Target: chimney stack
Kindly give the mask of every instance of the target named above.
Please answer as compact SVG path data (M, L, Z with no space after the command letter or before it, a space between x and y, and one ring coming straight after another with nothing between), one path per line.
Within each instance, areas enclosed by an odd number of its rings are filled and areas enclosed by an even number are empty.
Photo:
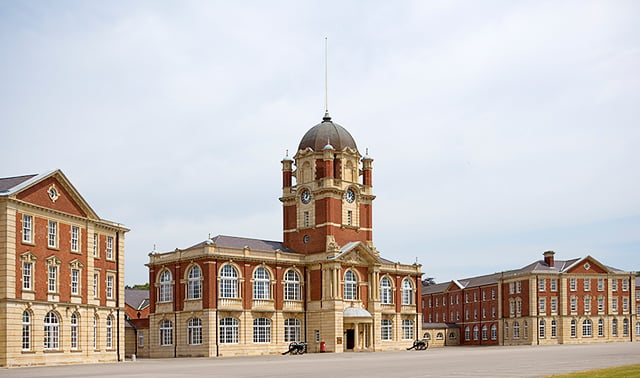
M544 258L544 262L550 267L554 267L554 258L555 252L553 251L547 251L543 253Z

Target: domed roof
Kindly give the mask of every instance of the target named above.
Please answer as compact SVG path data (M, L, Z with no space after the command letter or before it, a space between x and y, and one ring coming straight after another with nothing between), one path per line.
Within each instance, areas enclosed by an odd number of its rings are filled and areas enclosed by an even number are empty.
M321 151L325 146L330 145L336 150L341 150L347 147L357 150L356 144L350 133L343 127L336 123L331 121L331 117L326 112L322 122L316 125L306 132L299 145L298 150L302 150L308 148L308 147L315 151Z

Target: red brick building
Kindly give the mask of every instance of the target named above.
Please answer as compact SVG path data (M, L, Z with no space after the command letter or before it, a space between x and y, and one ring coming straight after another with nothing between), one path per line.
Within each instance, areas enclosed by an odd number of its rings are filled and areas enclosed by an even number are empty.
M150 300L150 357L208 356L281 353L293 342L307 342L309 352L373 351L406 348L416 338L422 322L419 309L421 265L396 263L383 258L373 244L372 205L374 199L372 181L372 158L361 155L352 136L326 114L321 123L311 128L303 137L294 158L285 157L282 162L283 242L219 235L187 248L161 253L151 253L148 265L151 285Z
M640 337L640 323L637 316L640 309L640 295L637 290L638 281L634 274L607 266L590 256L563 261L555 260L555 252L549 251L544 253L544 258L519 269L423 287L422 308L426 328L434 328L431 323L448 322L449 328L460 328L460 345L522 345L582 343L622 341L638 341Z
M0 179L0 321L0 366L34 364L79 363L122 360L124 355L124 235L128 230L120 224L100 218L61 171L57 170L49 173Z

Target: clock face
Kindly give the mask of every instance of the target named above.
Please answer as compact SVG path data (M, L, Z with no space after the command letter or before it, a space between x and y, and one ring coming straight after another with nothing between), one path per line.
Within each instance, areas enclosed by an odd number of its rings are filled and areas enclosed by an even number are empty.
M302 203L307 204L311 201L311 192L308 190L304 190L301 195L301 199Z
M345 192L346 201L350 203L354 202L355 198L355 194L353 190L351 189L347 189L346 194Z

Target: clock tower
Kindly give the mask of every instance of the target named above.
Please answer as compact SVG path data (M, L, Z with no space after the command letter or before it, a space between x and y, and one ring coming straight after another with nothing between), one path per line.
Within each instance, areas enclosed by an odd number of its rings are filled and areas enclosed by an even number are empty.
M281 199L283 206L283 218L284 246L299 253L312 254L336 251L349 242L362 242L372 247L372 202L375 197L372 193L372 158L360 154L353 138L347 130L333 121L327 112L320 123L308 130L301 140L297 152L293 158L286 157L282 160L283 192Z

